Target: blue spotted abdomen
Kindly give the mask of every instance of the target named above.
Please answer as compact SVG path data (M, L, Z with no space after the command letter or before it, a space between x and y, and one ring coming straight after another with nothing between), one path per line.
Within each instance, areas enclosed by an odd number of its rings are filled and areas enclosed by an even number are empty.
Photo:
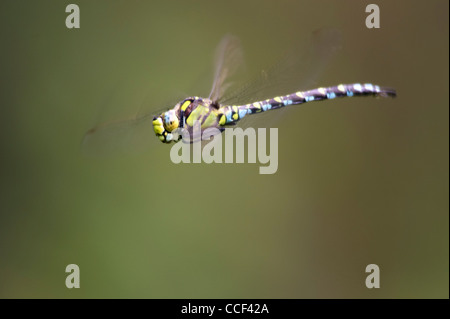
M381 86L370 84L341 84L337 86L320 88L307 91L301 91L288 95L275 97L273 98L244 105L236 106L228 106L224 108L223 115L220 121L220 125L224 125L236 122L247 115L266 111L292 105L300 104L308 102L317 101L342 97L364 96L387 97L395 97L396 93L394 89L379 87Z

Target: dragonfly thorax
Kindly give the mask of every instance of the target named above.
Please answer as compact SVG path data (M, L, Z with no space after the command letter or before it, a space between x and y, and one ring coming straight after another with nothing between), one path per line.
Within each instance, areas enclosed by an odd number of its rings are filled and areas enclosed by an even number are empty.
M171 109L154 118L153 123L155 133L163 143L168 143L175 141L173 133L178 129L188 129L189 132L195 121L199 121L202 125L207 123L209 127L213 122L217 122L217 112L219 108L217 104L212 101L211 99L198 97L188 97L178 103Z

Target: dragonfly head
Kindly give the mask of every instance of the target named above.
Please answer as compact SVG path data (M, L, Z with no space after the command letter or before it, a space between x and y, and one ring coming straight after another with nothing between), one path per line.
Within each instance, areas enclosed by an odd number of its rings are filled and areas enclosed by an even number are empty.
M178 128L179 124L179 120L177 116L175 111L173 109L163 113L159 116L155 117L153 120L153 124L154 132L163 143L169 143L174 141L174 136L172 133Z
M153 124L155 133L162 142L165 143L176 142L181 139L181 134L179 134L178 129L182 129L185 128L187 118L189 117L193 109L200 104L204 103L204 99L196 97L190 97L176 104L174 108L167 111L158 116L153 119ZM193 103L196 101L198 103Z

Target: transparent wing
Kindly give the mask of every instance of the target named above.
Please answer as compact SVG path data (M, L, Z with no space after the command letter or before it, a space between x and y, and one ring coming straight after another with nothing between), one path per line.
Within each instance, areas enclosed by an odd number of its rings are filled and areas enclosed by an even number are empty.
M317 86L317 79L327 65L330 60L341 47L341 33L335 29L321 29L314 32L308 40L304 41L299 41L293 44L293 48L282 56L282 59L272 67L263 71L254 79L246 84L236 91L226 95L221 101L222 104L245 104L269 98L276 96L290 94L300 90L310 89Z
M137 113L134 117L122 120L115 120L101 123L88 130L84 136L81 145L81 150L85 155L94 156L114 156L119 155L140 153L148 150L156 144L160 144L154 133L152 122L154 116L158 115L167 110L175 104L167 104L172 106L141 114Z
M101 124L89 130L85 135L82 142L82 150L84 154L96 156L105 156L132 153L141 152L149 149L152 145L152 141L157 141L154 137L152 122L153 116L148 114L138 118Z
M157 140L154 135L152 121L154 115L158 115L174 106L179 101L189 95L180 96L174 103L164 105L170 105L160 111L147 111L143 114L138 114L134 118L116 121L111 121L100 124L89 130L85 135L81 145L83 153L88 155L101 156L117 155L123 153L134 153L147 150ZM232 35L225 35L217 47L214 61L215 65L214 79L210 97L213 100L218 101L226 89L230 86L232 77L238 70L242 69L243 63L243 55L239 39ZM111 102L117 104L125 104L126 102L119 103L112 101Z
M142 78L124 81L120 80L110 89L110 93L105 96L104 102L95 107L97 114L95 117L94 125L86 132L82 140L81 146L81 150L85 155L94 156L115 156L123 154L133 154L145 151L159 143L161 144L155 136L152 123L153 117L171 108L178 102L187 96L178 92L172 92L169 99L154 93L159 88L150 82L145 74ZM154 107L158 105L161 107Z
M240 40L234 36L229 34L223 37L216 50L215 59L215 70L213 83L209 98L214 101L219 101L226 90L230 87L232 78L236 74L238 70L242 70L244 65L243 52L241 46Z

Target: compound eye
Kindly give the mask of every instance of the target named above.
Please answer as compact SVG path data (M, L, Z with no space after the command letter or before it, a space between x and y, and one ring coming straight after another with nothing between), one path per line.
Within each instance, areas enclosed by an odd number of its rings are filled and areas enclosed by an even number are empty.
M179 122L174 110L169 110L171 111L167 111L164 116L164 125L165 129L169 132L171 132L178 128Z

